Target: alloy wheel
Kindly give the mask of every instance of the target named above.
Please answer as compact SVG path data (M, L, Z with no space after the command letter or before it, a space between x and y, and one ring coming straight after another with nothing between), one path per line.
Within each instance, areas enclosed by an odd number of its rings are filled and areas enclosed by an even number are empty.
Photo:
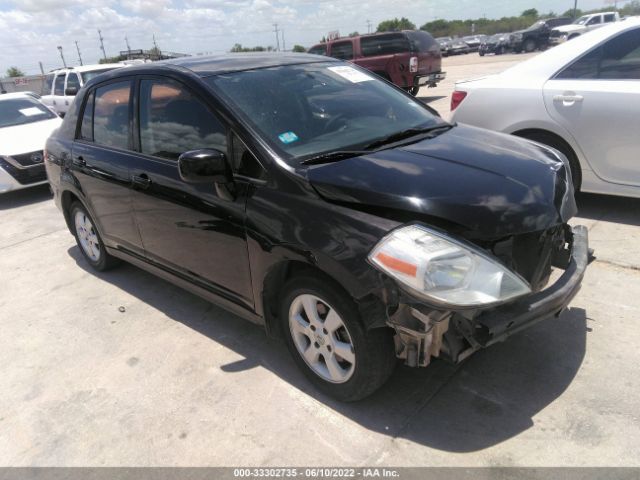
M101 253L99 241L97 233L90 219L85 212L81 210L77 210L74 217L76 233L81 247L89 259L94 262L99 262Z
M309 294L303 294L296 297L291 304L289 311L289 326L293 342L301 356L310 369L324 380L333 383L345 383L350 379L354 372L356 361L353 342L344 322L336 310L320 298Z

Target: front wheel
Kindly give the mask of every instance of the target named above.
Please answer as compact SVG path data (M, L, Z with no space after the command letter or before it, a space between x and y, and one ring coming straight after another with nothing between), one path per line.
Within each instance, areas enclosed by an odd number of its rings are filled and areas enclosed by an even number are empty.
M297 365L315 386L324 393L342 401L356 401L371 394L385 383L393 371L396 361L391 330L384 328L365 331L360 321L357 307L349 296L333 283L309 276L292 278L284 287L281 299L280 319L287 345Z
M529 39L525 42L524 47L525 52L530 53L537 49L537 45L535 41L533 41L535 40Z

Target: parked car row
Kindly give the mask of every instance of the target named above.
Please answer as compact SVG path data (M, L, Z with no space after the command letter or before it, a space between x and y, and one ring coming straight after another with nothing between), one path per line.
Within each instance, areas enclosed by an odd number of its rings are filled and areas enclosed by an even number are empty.
M485 35L473 35L460 38L444 37L436 38L443 56L445 57L453 55L465 54L478 51L482 43L486 40L487 36Z

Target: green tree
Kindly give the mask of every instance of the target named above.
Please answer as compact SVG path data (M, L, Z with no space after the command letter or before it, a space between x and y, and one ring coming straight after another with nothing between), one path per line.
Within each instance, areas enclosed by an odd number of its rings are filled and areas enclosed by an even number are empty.
M304 53L306 52L306 49L302 46L297 44L293 46L292 50L293 52Z
M521 16L524 17L532 17L537 18L539 15L537 9L533 8L531 8L522 12Z
M349 37L356 37L360 35L358 31L354 31L349 34Z
M576 9L574 17L574 9L570 9L566 11L560 16L564 17L568 17L577 18L583 15L584 12L580 9Z
M6 75L9 77L20 77L25 76L25 73L17 67L13 66L6 70Z
M116 63L118 62L126 59L126 57L122 56L114 56L112 57L102 58L99 60L99 64Z
M393 31L408 30L415 30L416 28L415 24L414 24L406 18L404 17L399 19L397 18L383 21L379 24L377 28L377 32Z

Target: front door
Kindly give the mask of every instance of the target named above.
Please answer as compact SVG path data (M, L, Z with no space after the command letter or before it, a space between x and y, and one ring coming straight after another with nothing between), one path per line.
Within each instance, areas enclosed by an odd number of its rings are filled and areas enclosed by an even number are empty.
M244 224L246 197L245 188L240 187L230 196L213 184L188 184L181 180L178 170L178 157L186 151L204 148L216 149L228 154L227 133L223 124L202 101L185 86L172 79L140 79L138 99L139 149L141 154L132 169L134 183L133 204L146 255L151 261L159 263L226 298L250 308L253 304L245 228Z
M546 83L544 87L544 98L546 109L551 117L569 131L579 145L591 168L601 179L613 183L640 186L640 113L640 27L612 38L574 62Z

